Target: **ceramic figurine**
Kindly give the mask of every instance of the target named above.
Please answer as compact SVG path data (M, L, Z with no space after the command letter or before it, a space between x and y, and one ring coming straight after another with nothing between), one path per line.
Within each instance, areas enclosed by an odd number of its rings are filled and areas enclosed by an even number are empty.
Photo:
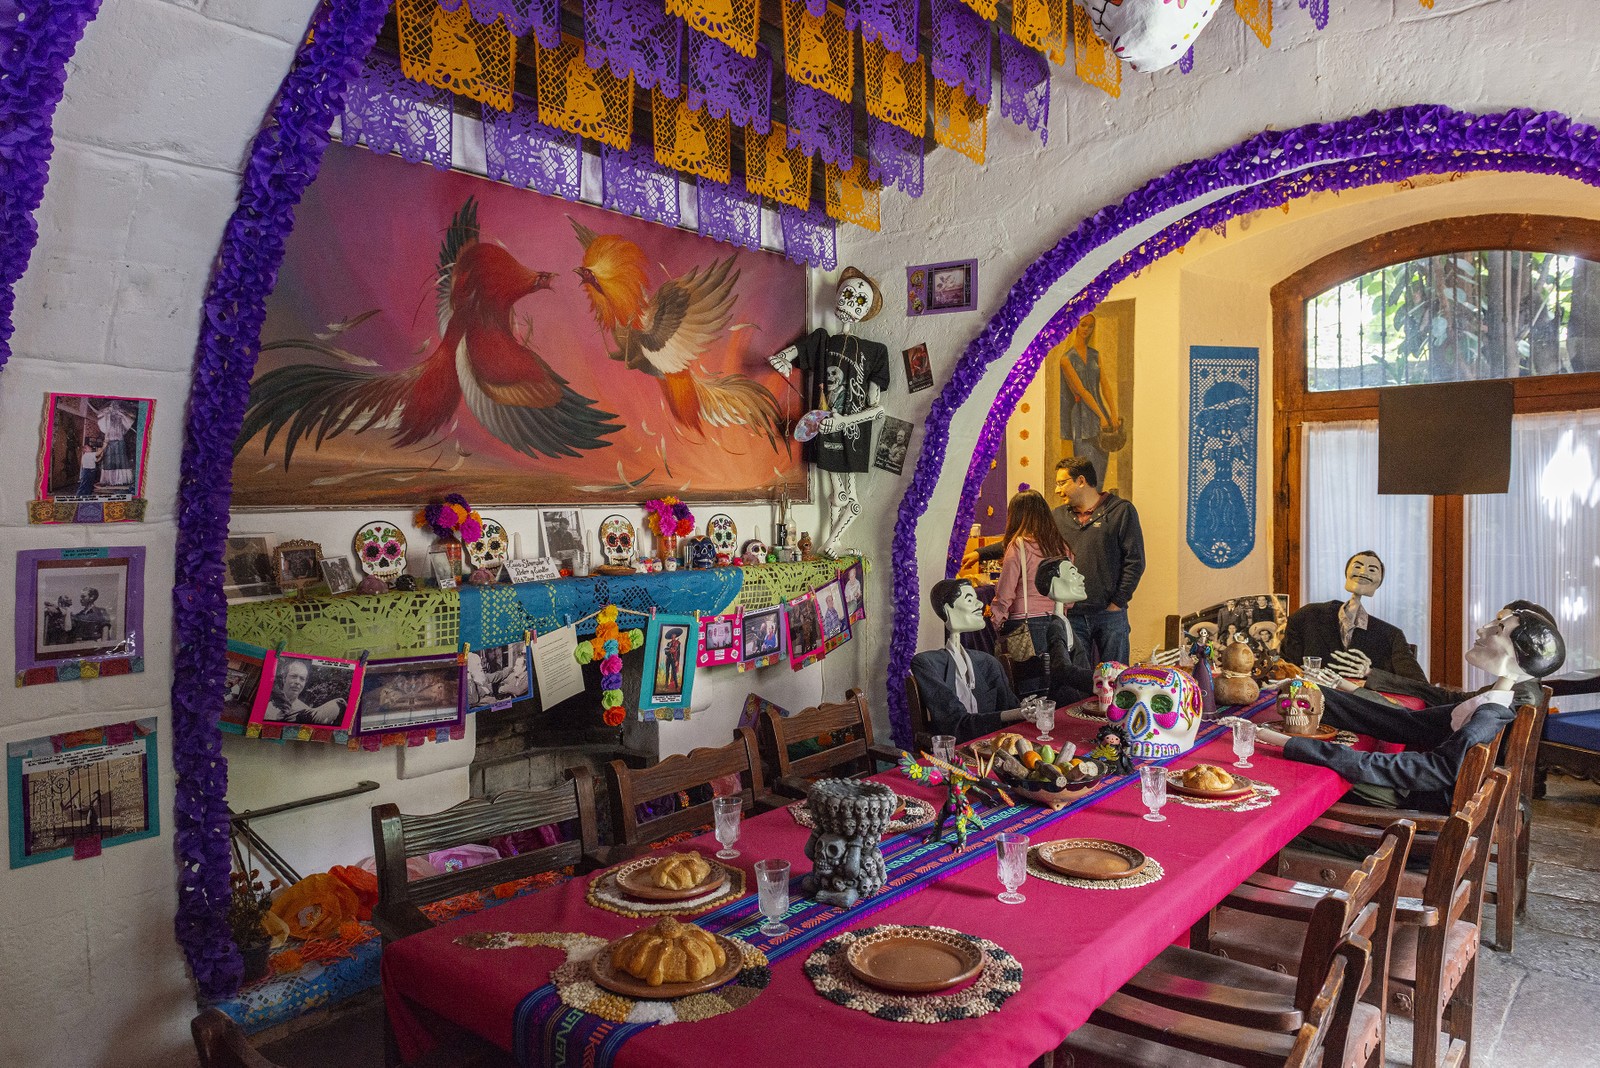
M1097 700L1097 707L1102 716L1108 715L1116 685L1116 681L1121 672L1127 669L1128 665L1118 661L1106 661L1097 665L1094 671L1094 694Z
M770 548L758 539L751 539L745 543L742 552L742 560L744 564L753 566L769 562Z
M821 902L846 908L881 889L887 878L881 847L881 836L888 827L898 800L886 784L850 779L822 779L810 786L807 805L814 822L803 852L813 863L813 871L803 879L803 891Z
M1129 755L1140 758L1162 758L1186 752L1193 746L1201 721L1201 698L1198 687L1189 673L1173 668L1140 666L1126 669L1119 675L1107 719L1126 730Z
M711 538L702 536L691 538L685 550L685 555L687 566L692 569L697 570L709 569L715 566L717 550Z
M1096 734L1094 743L1085 757L1098 761L1107 768L1107 774L1132 775L1133 767L1128 745L1127 732L1121 727L1113 723L1100 727Z
M1113 54L1135 71L1146 73L1156 71L1178 62L1193 45L1193 40L1209 23L1219 7L1220 0L1191 0L1174 3L1167 0L1113 0L1086 6L1095 34L1110 47Z
M812 540L808 532L802 532L797 547L800 560L807 561L814 559Z
M709 537L716 553L732 557L738 547L738 534L736 525L732 517L724 513L716 513L709 517L706 526L706 536Z
M1278 702L1278 709L1285 732L1291 735L1308 736L1316 734L1320 727L1323 711L1323 697L1320 687L1315 683L1302 678L1296 678L1288 681L1282 688Z
M1214 682L1216 704L1220 706L1245 706L1257 700L1260 688L1253 677L1257 659L1254 650L1246 642L1232 642L1222 652Z

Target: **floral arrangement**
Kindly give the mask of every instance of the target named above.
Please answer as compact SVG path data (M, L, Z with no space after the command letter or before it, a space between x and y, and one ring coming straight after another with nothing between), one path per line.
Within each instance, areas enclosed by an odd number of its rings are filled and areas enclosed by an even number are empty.
M620 727L626 718L623 702L621 656L642 645L644 638L642 630L634 629L623 634L617 625L618 607L614 604L609 604L597 614L596 637L590 641L579 643L575 650L575 658L581 665L599 661L601 674L603 721L609 726Z
M658 536L687 535L693 533L695 526L695 519L688 506L677 498L671 495L645 502L647 524L652 533Z
M447 494L443 502L430 503L416 513L415 522L418 527L431 530L436 537L443 539L455 538L465 543L479 540L483 534L480 516L460 493Z
M272 889L279 885L275 879L270 887L261 884L259 870L253 869L248 872L235 870L231 874L232 893L227 914L227 920L234 943L242 950L263 946L269 941L269 934L262 925L272 906Z

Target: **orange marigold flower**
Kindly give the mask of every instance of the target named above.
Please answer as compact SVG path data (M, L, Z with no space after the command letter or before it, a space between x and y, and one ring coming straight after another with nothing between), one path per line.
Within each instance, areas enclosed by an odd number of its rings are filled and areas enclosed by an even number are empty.
M298 951L290 949L273 955L270 960L270 966L273 973L281 975L297 971L303 966L303 960L301 955Z

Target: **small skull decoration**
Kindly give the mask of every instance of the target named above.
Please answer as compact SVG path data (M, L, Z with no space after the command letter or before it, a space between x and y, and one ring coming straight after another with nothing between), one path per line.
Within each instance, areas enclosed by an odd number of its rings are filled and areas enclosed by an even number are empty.
M689 568L697 570L709 569L715 566L717 551L711 538L702 536L691 539L686 549L686 562Z
M713 545L716 553L734 556L738 543L736 525L732 517L724 513L718 513L711 516L707 522L706 533Z
M481 520L482 533L480 538L465 545L465 554L469 565L474 571L479 570L495 571L506 562L509 546L509 537L504 527L496 520L485 518Z
M1118 675L1127 668L1126 664L1116 661L1107 661L1099 664L1095 669L1093 682L1094 694L1100 714L1107 715L1110 709Z
M603 519L600 528L601 549L607 564L611 566L632 568L635 560L635 532L633 524L626 518L616 513Z
M1313 735L1319 731L1323 710L1323 697L1321 689L1313 682L1299 678L1292 678L1284 685L1278 700L1278 710L1283 722L1285 733L1293 735Z
M1179 61L1192 45L1194 39L1207 25L1219 6L1221 0L1090 0L1088 12L1096 34L1109 45L1115 55L1135 71L1149 72L1161 69Z
M836 293L835 313L841 324L865 322L874 317L881 310L882 298L875 281L855 267L845 267L841 275L841 280Z
M1111 705L1107 713L1108 721L1125 727L1130 755L1140 758L1159 758L1181 754L1193 746L1201 720L1202 699L1198 686L1189 674L1178 669L1144 666L1126 668L1118 677Z
M362 570L366 575L375 577L387 583L392 582L404 575L406 567L406 539L403 533L392 524L382 521L374 521L361 526L353 540L353 549Z
M765 564L768 560L768 556L771 551L767 545L758 539L751 539L743 545L743 563L751 566Z

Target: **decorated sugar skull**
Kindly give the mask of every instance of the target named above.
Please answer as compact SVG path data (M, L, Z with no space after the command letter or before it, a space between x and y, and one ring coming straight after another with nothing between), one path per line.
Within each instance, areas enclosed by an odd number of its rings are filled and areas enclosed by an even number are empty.
M737 527L732 517L724 513L718 513L711 516L707 522L706 533L710 539L717 553L732 556L737 550Z
M855 267L846 267L842 273L836 296L835 314L842 324L864 322L874 317L881 310L882 299L877 286L873 280Z
M760 565L766 563L770 548L764 543L758 539L752 539L744 543L742 555L743 563L747 565Z
M361 526L353 540L353 549L363 573L392 583L406 572L406 539L403 533L393 524L382 521L374 521Z
M1193 44L1194 39L1209 23L1220 4L1220 0L1089 0L1088 11L1096 33L1112 50L1115 55L1136 71L1147 72L1161 69L1179 61Z
M494 571L506 562L509 550L509 537L504 527L496 520L485 518L481 520L482 534L480 538L465 545L465 553L467 561L473 570L483 569Z
M1123 726L1127 733L1130 755L1141 758L1160 758L1184 753L1193 746L1200 725L1202 703L1200 691L1192 677L1178 669L1135 665L1119 673L1107 718L1111 723Z
M602 521L599 534L602 552L608 565L632 568L635 560L635 531L632 522L620 515L614 514L607 517Z
M691 539L686 549L686 563L692 569L708 569L714 567L716 563L717 550L711 538L703 536Z
M1116 686L1116 680L1122 671L1126 670L1129 665L1116 661L1106 661L1097 665L1094 671L1093 681L1094 693L1099 712L1104 716L1108 713Z
M1301 678L1292 678L1281 689L1277 707L1286 733L1305 736L1314 733L1319 729L1323 712L1323 696L1321 690L1314 682Z

